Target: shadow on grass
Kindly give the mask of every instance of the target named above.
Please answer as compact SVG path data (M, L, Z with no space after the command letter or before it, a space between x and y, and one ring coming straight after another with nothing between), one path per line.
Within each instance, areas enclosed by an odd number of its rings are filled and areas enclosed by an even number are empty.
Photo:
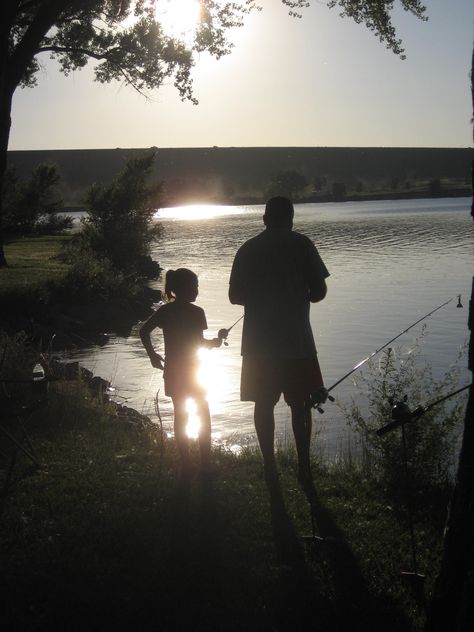
M329 601L321 584L312 574L307 564L304 548L286 509L280 483L276 480L268 484L270 500L272 529L276 558L278 566L278 577L274 587L273 604L276 624L275 629L284 630L301 630L305 629L318 630L326 632L337 630Z
M357 628L364 630L384 630L384 632L405 632L412 629L411 623L388 595L376 595L371 590L356 558L343 533L318 495L312 482L305 489L314 525L321 539L316 539L311 548L312 555L316 563L323 563L333 590L334 610L338 630L350 630L357 623Z

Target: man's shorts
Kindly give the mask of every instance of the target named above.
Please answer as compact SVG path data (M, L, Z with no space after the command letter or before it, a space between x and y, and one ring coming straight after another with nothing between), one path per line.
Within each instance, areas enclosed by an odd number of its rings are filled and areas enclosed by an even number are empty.
M312 394L324 385L317 356L306 358L294 359L264 358L256 356L243 356L242 361L241 384L241 401L269 401L276 404L282 393L287 404L291 406L306 403Z

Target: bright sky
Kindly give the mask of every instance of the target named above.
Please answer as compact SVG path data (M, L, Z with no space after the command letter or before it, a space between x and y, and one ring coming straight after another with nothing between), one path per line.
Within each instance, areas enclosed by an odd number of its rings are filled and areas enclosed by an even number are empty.
M56 71L54 63L44 56L38 88L17 91L14 101L9 149L75 149L123 147L294 146L472 147L470 69L473 41L474 3L470 0L425 0L430 20L424 23L402 10L396 9L396 24L408 58L403 61L389 51L364 27L339 17L338 12L315 0L301 20L289 18L286 7L277 0L260 0L264 10L248 17L244 27L233 32L235 47L232 54L218 61L203 55L196 65L193 76L198 106L181 102L173 86L165 86L147 101L127 87L116 84L103 85L92 82L92 70L86 69L67 78Z

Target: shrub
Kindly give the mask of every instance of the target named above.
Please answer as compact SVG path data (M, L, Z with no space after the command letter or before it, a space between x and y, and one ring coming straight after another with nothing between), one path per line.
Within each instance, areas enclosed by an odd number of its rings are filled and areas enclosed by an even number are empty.
M29 180L25 181L20 180L13 168L7 171L4 181L4 220L6 232L16 234L25 234L34 233L37 229L42 230L49 221L49 228L63 230L67 221L57 218L56 214L62 203L56 191L60 177L56 166L42 163L35 168Z
M426 331L425 327L410 352L402 357L401 349L388 349L382 354L378 363L371 361L366 372L360 373L354 382L367 398L366 406L362 406L353 399L349 408L343 409L351 427L359 437L362 450L361 457L362 464L368 476L379 481L392 493L396 493L406 479L404 453L401 438L401 430L397 429L378 437L375 431L390 422L393 402L401 401L406 397L411 411L419 405L426 405L456 389L460 370L459 361L440 379L434 379L431 366L421 360L421 347ZM456 447L462 422L465 399L458 397L446 401L432 408L420 417L405 425L405 435L410 476L419 488L446 487L452 479ZM464 354L461 350L458 360Z
M129 160L122 171L110 185L93 185L89 191L87 199L88 216L83 220L84 228L81 237L82 243L96 253L110 260L115 267L126 272L132 272L141 258L149 254L151 242L160 235L160 226L152 221L161 195L162 183L147 184L154 158L154 153L142 157Z
M117 269L107 257L101 256L92 250L87 248L82 244L78 247L78 242L73 242L65 248L62 258L72 263L70 270L63 277L60 282L56 282L52 288L57 301L70 302L74 304L81 303L86 303L91 300L102 301L115 297L128 297L133 294L132 279L126 277L123 272Z

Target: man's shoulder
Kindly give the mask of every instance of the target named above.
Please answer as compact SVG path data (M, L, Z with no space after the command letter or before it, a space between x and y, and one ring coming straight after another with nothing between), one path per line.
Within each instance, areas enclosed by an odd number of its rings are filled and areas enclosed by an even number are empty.
M236 253L236 258L238 259L246 256L260 249L265 238L265 230L245 241L238 249Z
M302 233L295 231L291 231L291 239L301 244L305 244L313 246L314 245L312 240L306 235Z

